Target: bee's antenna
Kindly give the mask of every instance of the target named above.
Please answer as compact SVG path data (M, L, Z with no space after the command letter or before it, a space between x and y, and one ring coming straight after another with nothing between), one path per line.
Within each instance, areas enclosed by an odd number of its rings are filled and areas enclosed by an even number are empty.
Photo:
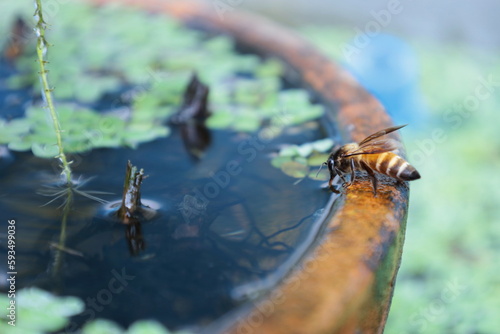
M321 172L322 166L327 165L327 162L325 162L321 164L319 169L318 170L317 174L316 175L316 179L318 177L320 170Z

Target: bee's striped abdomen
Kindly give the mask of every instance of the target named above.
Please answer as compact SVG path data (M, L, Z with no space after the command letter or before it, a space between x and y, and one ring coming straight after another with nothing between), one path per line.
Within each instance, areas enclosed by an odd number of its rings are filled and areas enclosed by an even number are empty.
M368 165L369 167L378 172L400 180L407 181L415 180L420 178L420 175L417 170L401 157L391 152L384 152L386 153L365 155L359 158L364 160Z

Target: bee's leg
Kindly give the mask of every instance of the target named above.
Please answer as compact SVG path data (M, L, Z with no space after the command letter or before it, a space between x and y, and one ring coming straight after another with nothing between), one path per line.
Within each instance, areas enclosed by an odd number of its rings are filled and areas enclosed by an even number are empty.
M330 182L329 186L330 190L335 193L338 194L340 194L340 190L339 192Z
M351 159L351 175L350 184L354 183L355 177L355 170L354 159Z
M338 190L337 191L333 185L333 181L336 175L334 174L333 170L330 170L330 177L329 182L328 184L331 191L338 194L341 193ZM339 174L336 174L341 176L342 179L342 174L337 171L335 171Z
M354 161L355 160L351 159L351 175L350 180L349 182L344 179L346 178L342 178L343 182L343 187L346 188L350 187L353 183L355 179L355 172L354 165Z
M365 162L361 160L361 165L366 172L367 172L370 177L372 181L373 191L375 198L377 195L377 180L376 176L374 172Z
M337 174L341 179L344 185L345 183L346 185L347 181L344 176L342 171L338 170L340 169L335 168L335 170Z

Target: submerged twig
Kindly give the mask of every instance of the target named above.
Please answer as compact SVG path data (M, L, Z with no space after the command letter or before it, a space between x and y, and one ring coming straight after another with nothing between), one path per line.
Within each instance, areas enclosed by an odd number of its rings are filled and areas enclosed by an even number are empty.
M175 124L185 124L191 121L198 121L202 122L211 115L208 109L208 101L209 87L199 80L196 74L193 74L187 87L184 93L183 101L177 112L169 119L170 123Z
M141 202L141 188L142 182L145 177L143 169L138 170L137 167L132 165L129 160L127 163L122 202L117 214L118 217L122 223L126 224L126 231L125 233L129 248L130 253L135 256L145 249L145 241L142 234L141 221L144 217L144 213L146 208Z
M134 223L138 221L138 216L141 206L142 208L141 198L141 194L140 190L142 183L143 179L145 178L143 168L138 171L137 167L132 165L130 161L128 161L126 170L126 174L122 199L121 205L117 213L118 217L123 223L127 224Z
M7 60L12 61L16 60L24 51L26 44L27 36L29 31L31 30L23 19L20 15L13 24L11 28L9 40L5 46L3 51L3 55Z
M194 73L184 93L183 102L176 113L169 120L170 124L178 125L180 129L183 142L186 149L194 158L199 159L210 144L211 140L211 136L209 131L205 125L205 121L210 115L208 108L208 101L209 87L200 81Z

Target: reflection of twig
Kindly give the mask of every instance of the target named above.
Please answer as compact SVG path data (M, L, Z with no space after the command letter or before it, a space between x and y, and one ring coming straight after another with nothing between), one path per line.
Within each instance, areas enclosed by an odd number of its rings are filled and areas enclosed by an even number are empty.
M61 228L59 237L58 250L55 255L55 259L54 266L52 272L52 276L55 277L59 274L63 259L63 254L64 254L61 250L65 248L66 234L66 230L68 218L71 207L73 200L73 192L70 186L66 186L66 193L67 197L64 202L63 214L61 222Z
M71 255L82 257L84 257L84 255L83 253L73 249L71 249L57 243L52 242L49 244L51 248L59 250Z
M213 250L215 250L231 270L245 273L255 275L260 278L264 277L275 269L262 267L262 263L270 263L267 261L263 261L263 256L278 261L278 258L293 252L295 248L287 243L280 241L271 242L270 240L281 234L291 231L297 228L313 216L313 214L306 216L293 225L285 228L266 236L259 228L252 214L246 207L244 201L237 200L223 206L225 208L236 205L242 205L246 213L246 217L250 229L246 236L241 240L229 240L211 230L210 227L216 217L207 222L206 218L200 230L200 237L209 242ZM205 213L205 219L209 214ZM256 236L259 240L254 240Z
M265 240L262 240L261 243L264 242L268 243L268 240L271 239L280 234L294 229L298 227L305 221L310 218L314 216L314 214L312 214L305 217L300 220L296 224L286 228L280 230L266 237Z
M125 233L129 249L131 255L135 256L145 249L145 242L144 238L142 234L142 227L140 222L135 222L126 225L126 233Z

